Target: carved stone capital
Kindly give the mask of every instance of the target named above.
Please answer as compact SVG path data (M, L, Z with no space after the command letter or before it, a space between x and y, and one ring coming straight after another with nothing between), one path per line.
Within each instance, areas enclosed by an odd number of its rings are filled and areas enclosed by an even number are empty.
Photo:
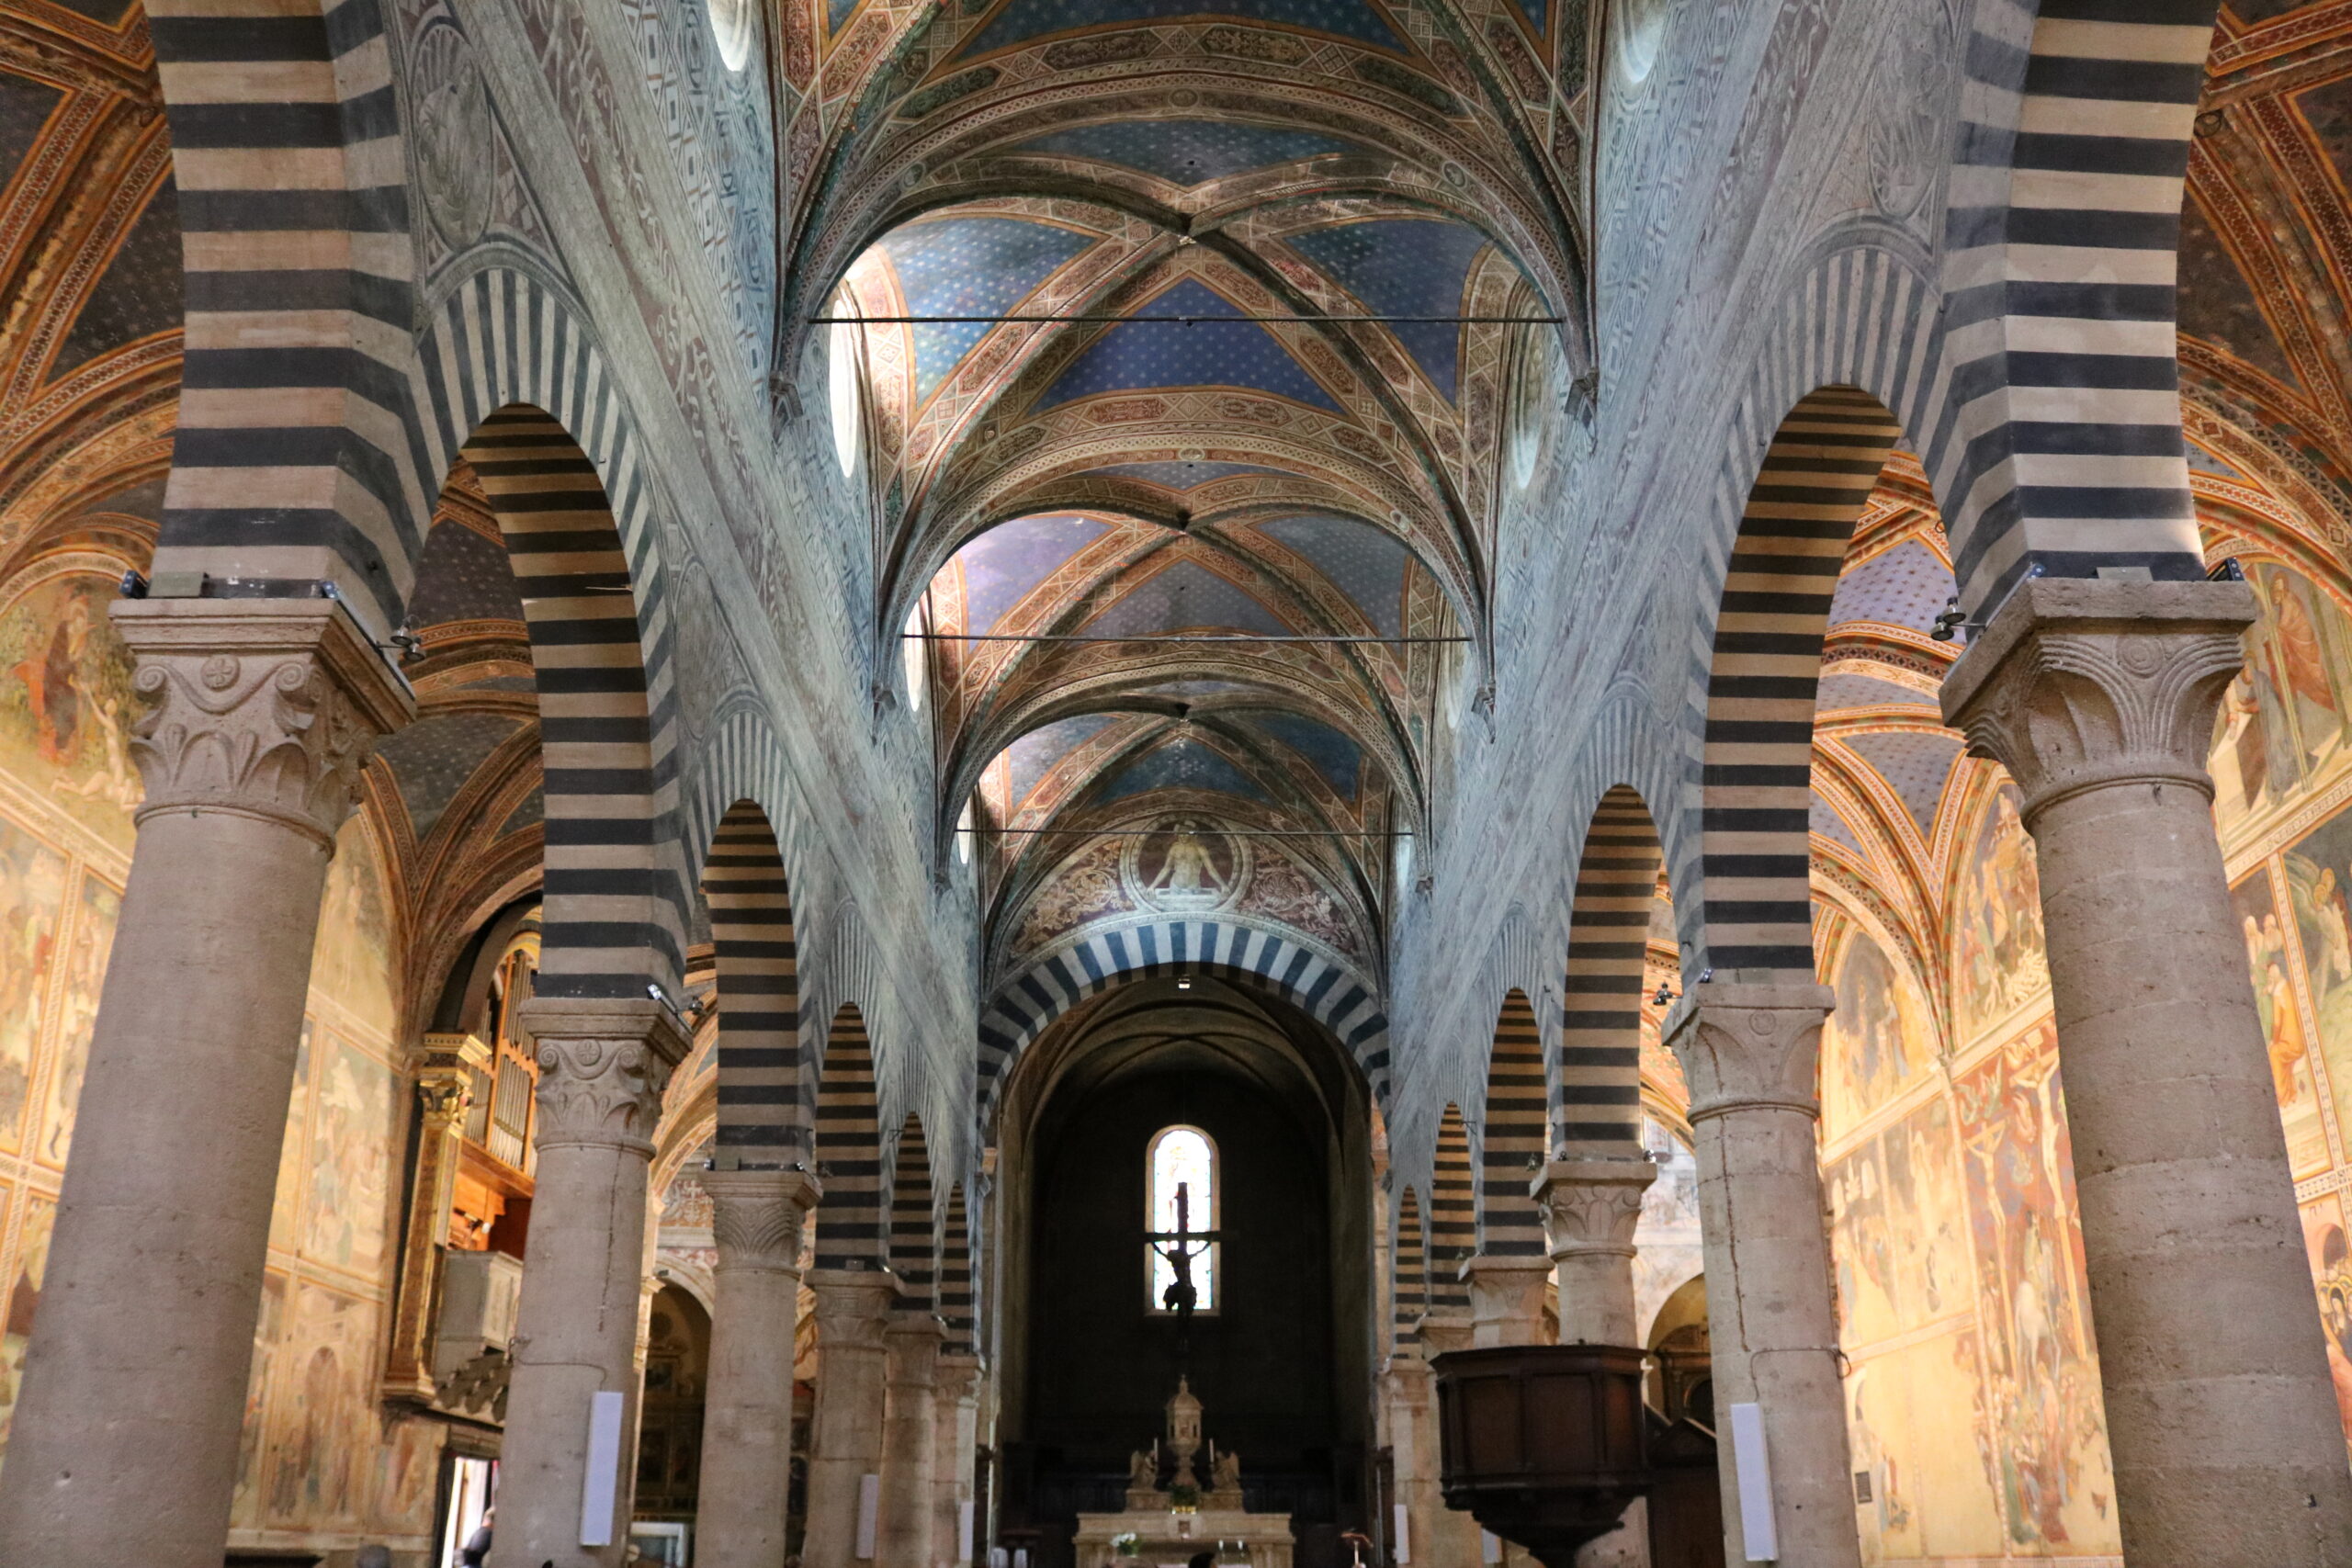
M935 1388L943 1402L957 1402L976 1398L983 1365L981 1358L970 1353L943 1351L937 1358L934 1377Z
M405 725L414 714L414 696L339 602L331 600L152 599L114 603L109 619L137 659L132 688L146 708L133 723L129 749L146 785L136 820L166 811L224 812L280 823L329 845L357 802L367 751L375 739Z
M1532 1183L1532 1194L1542 1208L1550 1256L1555 1264L1583 1255L1635 1256L1634 1238L1645 1192L1657 1178L1657 1167L1645 1157L1552 1161Z
M1690 1121L1694 1124L1728 1112L1748 1110L1786 1110L1818 1119L1816 1067L1821 1030L1836 1001L1833 990L1822 985L1719 981L1692 983L1665 1025L1666 1043L1679 1058L1690 1091Z
M799 1170L739 1169L701 1171L696 1178L713 1202L713 1229L718 1251L717 1267L721 1272L735 1269L783 1272L797 1271L805 1217L820 1197L821 1188L816 1180Z
M811 1269L803 1278L814 1295L813 1310L820 1347L842 1347L879 1350L898 1292L895 1275L880 1269Z
M664 1086L689 1044L685 1032L667 1008L649 998L615 999L533 997L518 1009L519 1021L533 1038L539 1072L536 1143L540 1151L569 1145L613 1145L650 1157Z
M904 1310L889 1314L883 1335L888 1356L888 1381L891 1388L935 1388L935 1369L946 1333L944 1323L929 1310Z
M487 1067L491 1058L490 1047L478 1038L468 1033L434 1032L424 1035L418 1061L416 1082L422 1122L427 1134L454 1128L463 1120L471 1103L472 1071Z
M2179 784L2211 797L2206 763L2218 701L2243 661L2242 633L2257 615L2253 591L2245 582L2133 582L2033 579L2022 582L1947 676L1940 697L1946 721L1965 732L1971 752L2000 761L2018 784L2027 825L2045 807L2074 794L2120 784Z
M1428 1354L1434 1355L1471 1348L1475 1325L1470 1317L1449 1314L1427 1314L1419 1319L1415 1325L1416 1332Z

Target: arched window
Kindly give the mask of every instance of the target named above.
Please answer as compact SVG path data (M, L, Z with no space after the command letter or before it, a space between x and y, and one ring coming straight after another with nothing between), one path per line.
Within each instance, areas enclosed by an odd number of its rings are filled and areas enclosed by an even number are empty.
M1168 1294L1178 1280L1174 1258L1185 1257L1198 1312L1216 1310L1221 1218L1216 1148L1207 1134L1196 1126L1178 1125L1165 1128L1153 1137L1146 1151L1148 1310L1159 1314L1174 1313Z

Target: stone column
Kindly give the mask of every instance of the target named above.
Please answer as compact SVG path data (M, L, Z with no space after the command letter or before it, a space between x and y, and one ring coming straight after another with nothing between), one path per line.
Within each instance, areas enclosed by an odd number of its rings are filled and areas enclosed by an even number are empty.
M640 1380L638 1342L646 1269L650 1168L663 1086L689 1041L670 1010L650 998L578 998L540 996L523 1003L519 1021L534 1040L540 1076L537 1091L536 1191L514 1345L492 1568L583 1568L623 1562L634 1467L623 1444L609 1546L581 1545L593 1393L622 1392L628 1403L622 1431L632 1431Z
M1461 1265L1461 1276L1468 1284L1471 1302L1471 1343L1476 1348L1542 1343L1544 1288L1552 1274L1550 1264L1542 1258L1481 1255L1468 1258Z
M935 1562L959 1568L972 1560L960 1526L963 1504L970 1499L978 1429L978 1403L981 1361L968 1351L944 1352L938 1357L935 1374L934 1500Z
M1835 995L1822 985L1720 979L1690 985L1666 1031L1690 1088L1719 1430L1727 1562L1740 1562L1745 1552L1728 1407L1750 1402L1760 1405L1771 1476L1781 1562L1804 1568L1858 1568L1860 1558L1816 1136L1818 1041Z
M927 1310L896 1313L886 1329L887 1392L884 1424L877 1559L882 1568L935 1568L933 1524L936 1505L934 1444L937 1426L936 1368L945 1327L935 1314Z
M894 1276L880 1269L811 1269L806 1277L815 1297L819 1369L807 1489L807 1514L802 1558L804 1568L850 1568L854 1562L861 1478L882 1472L885 1370L884 1331L897 1293Z
M1390 1543L1397 1557L1409 1557L1410 1568L1435 1568L1440 1560L1437 1523L1445 1511L1439 1486L1440 1462L1431 1371L1418 1346L1400 1345L1389 1359L1384 1374L1396 1501L1407 1510L1407 1540ZM1395 1534L1394 1518L1381 1520L1384 1534ZM1456 1568L1475 1568L1476 1557Z
M1976 752L2000 761L2022 790L2022 821L2035 839L2047 949L2124 1552L2135 1568L2311 1568L2352 1561L2352 1491L2267 1054L2211 814L2206 757L2218 698L2241 662L2240 632L2256 618L2253 595L2242 582L2125 583L2037 579L2023 582L1946 678L1942 707Z
M1532 1193L1543 1210L1551 1261L1559 1273L1559 1343L1639 1347L1634 1281L1634 1235L1645 1192L1657 1178L1657 1166L1647 1158L1601 1158L1550 1162L1532 1184ZM1627 1507L1620 1529L1586 1545L1577 1554L1577 1568L1648 1568L1647 1499L1637 1499Z
M411 716L413 697L337 600L151 599L117 603L112 622L138 659L133 688L147 705L130 746L147 789L78 1107L74 1151L55 1221L38 1330L31 1340L0 1489L0 1560L61 1568L217 1568L228 1522L275 1186L325 874L337 831L355 807L368 745Z
M487 1044L470 1034L434 1032L425 1034L416 1073L419 1116L418 1140L390 1339L381 1393L388 1399L429 1403L435 1391L433 1351L437 1325L435 1314L465 1119L471 1102L471 1071L487 1066L492 1055Z
M790 1481L794 1352L801 1274L799 1260L805 1215L820 1198L819 1183L799 1170L721 1169L702 1172L697 1179L712 1200L718 1256L714 1272L715 1299L700 1477L697 1556L714 1568L783 1568L786 1553L786 1500Z
M1551 1262L1559 1276L1559 1343L1639 1346L1633 1269L1636 1250L1634 1240L1645 1195L1657 1175L1656 1164L1645 1158L1605 1158L1551 1162L1532 1184L1532 1193L1543 1211Z
M1415 1376L1408 1368L1405 1414L1417 1428L1414 1442L1419 1477L1425 1478L1426 1507L1415 1506L1419 1498L1408 1498L1415 1555L1412 1568L1482 1568L1481 1529L1471 1514L1446 1506L1442 1491L1442 1453L1430 1361L1447 1352L1472 1348L1476 1331L1473 1319L1434 1314L1422 1317L1415 1327L1422 1347L1417 1391L1409 1386ZM1392 1358L1392 1371L1400 1358Z

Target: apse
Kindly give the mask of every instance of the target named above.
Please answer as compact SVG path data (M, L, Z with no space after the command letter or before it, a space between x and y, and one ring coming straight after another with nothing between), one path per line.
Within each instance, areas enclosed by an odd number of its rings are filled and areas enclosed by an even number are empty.
M1235 1460L1250 1511L1289 1516L1302 1565L1343 1564L1338 1532L1363 1529L1370 1485L1375 1295L1372 1281L1371 1103L1367 1087L1328 1029L1245 981L1182 975L1124 984L1063 1018L1030 1049L1007 1089L1002 1122L1007 1216L1004 1444L1008 1528L1038 1531L1041 1564L1067 1563L1078 1514L1120 1510L1135 1459L1162 1436L1180 1378L1200 1401L1204 1439ZM1179 1252L1198 1303L1188 1318L1170 1304Z

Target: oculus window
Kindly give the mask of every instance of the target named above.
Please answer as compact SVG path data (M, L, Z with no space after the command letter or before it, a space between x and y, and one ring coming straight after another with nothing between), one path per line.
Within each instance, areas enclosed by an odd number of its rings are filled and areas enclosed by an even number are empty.
M1196 1312L1216 1312L1221 1224L1216 1148L1206 1134L1195 1126L1178 1125L1163 1129L1151 1139L1146 1155L1148 1310L1156 1314L1172 1315L1175 1309L1169 1296L1178 1279L1175 1258L1185 1258Z

